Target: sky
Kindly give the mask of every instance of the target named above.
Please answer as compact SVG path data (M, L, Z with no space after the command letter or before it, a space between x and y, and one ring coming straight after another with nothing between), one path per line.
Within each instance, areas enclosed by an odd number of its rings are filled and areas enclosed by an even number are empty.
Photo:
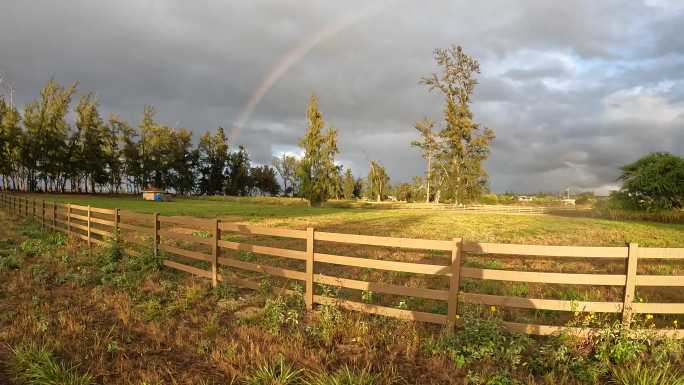
M51 77L64 84L79 80L79 92L97 92L103 117L112 112L137 125L145 103L156 107L160 123L192 129L196 140L202 132L222 126L230 133L231 146L245 145L255 163L268 164L275 154L300 152L297 143L304 131L306 107L310 93L316 93L325 122L338 130L339 161L359 176L366 175L371 158L385 165L394 183L424 174L425 162L409 143L418 137L414 123L427 116L442 124L442 98L419 83L420 78L439 70L433 59L433 49L459 45L482 64L472 106L475 121L494 130L496 137L486 166L492 191L536 192L565 190L606 192L616 187L619 167L655 150L684 155L684 2L677 0L613 1L417 1L401 0L336 2L307 0L197 1L96 1L0 0L0 69L15 87L15 101L19 106L37 97L43 84Z

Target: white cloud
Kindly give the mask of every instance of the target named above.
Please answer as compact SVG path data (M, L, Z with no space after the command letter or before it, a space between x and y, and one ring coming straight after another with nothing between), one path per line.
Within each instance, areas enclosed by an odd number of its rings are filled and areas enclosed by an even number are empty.
M602 102L604 107L604 116L607 121L619 122L632 120L653 122L661 124L668 123L680 118L684 117L684 103L671 103L666 97L667 93L672 89L672 82L664 82L653 87L649 87L639 86L621 90L612 93L605 97Z

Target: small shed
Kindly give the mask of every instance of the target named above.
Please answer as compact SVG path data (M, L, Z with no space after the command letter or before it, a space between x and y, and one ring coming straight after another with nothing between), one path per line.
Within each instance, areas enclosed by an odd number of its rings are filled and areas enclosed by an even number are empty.
M168 195L164 190L157 188L149 188L145 190L144 189L142 195L144 200L157 201L163 201L168 199Z

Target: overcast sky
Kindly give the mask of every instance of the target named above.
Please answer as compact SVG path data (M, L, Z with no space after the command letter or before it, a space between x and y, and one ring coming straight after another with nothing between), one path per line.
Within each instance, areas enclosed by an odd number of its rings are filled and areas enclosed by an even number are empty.
M476 121L493 129L497 135L487 167L493 190L529 192L566 189L605 191L615 184L618 167L654 150L684 155L684 1L674 0L618 1L384 1L222 1L0 1L0 69L14 82L18 105L36 97L42 85L51 77L65 84L78 79L80 92L97 91L103 116L113 112L137 124L146 103L155 106L160 122L190 129L196 134L222 126L231 131L231 145L245 144L255 162L268 163L273 154L298 151L297 139L302 135L308 94L316 92L325 121L339 130L340 161L360 176L365 175L370 158L385 164L394 182L424 173L424 162L409 143L417 137L413 124L425 116L441 121L441 98L418 83L419 78L437 70L431 51L456 44L481 61L481 72L473 106Z

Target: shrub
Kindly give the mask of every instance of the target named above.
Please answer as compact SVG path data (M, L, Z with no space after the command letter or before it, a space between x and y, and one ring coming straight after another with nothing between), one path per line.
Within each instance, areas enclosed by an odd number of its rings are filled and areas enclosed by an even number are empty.
M325 345L331 345L334 340L342 333L345 319L344 315L337 304L325 304L320 306L319 306L316 319L316 323L309 327L308 330L311 335L322 340Z
M11 270L15 270L20 269L23 262L22 258L15 254L11 254L6 256L0 256L0 272Z
M490 205L494 205L498 203L498 198L496 194L485 194L480 197L479 200L480 203Z
M38 347L34 345L23 345L11 349L12 354L8 365L10 376L16 381L28 385L87 385L94 384L92 377L88 374L79 374L76 370L76 366L70 366L56 360L52 353L43 347Z
M277 334L284 328L292 330L298 326L303 316L305 307L303 295L298 292L296 294L285 296L279 296L267 299L264 309L263 316L263 321L268 330L273 334Z
M611 326L605 327L601 329L591 342L594 347L594 357L601 362L608 362L620 365L635 361L643 355L647 350L649 341L647 335L638 332L623 328L621 324L617 322Z
M426 348L430 354L445 354L459 367L476 362L495 362L499 365L506 363L512 370L522 364L522 354L531 344L529 338L520 334L505 331L500 320L492 316L483 318L467 313L462 318L464 323L463 327L455 331L445 331L435 339L431 339L427 343Z

